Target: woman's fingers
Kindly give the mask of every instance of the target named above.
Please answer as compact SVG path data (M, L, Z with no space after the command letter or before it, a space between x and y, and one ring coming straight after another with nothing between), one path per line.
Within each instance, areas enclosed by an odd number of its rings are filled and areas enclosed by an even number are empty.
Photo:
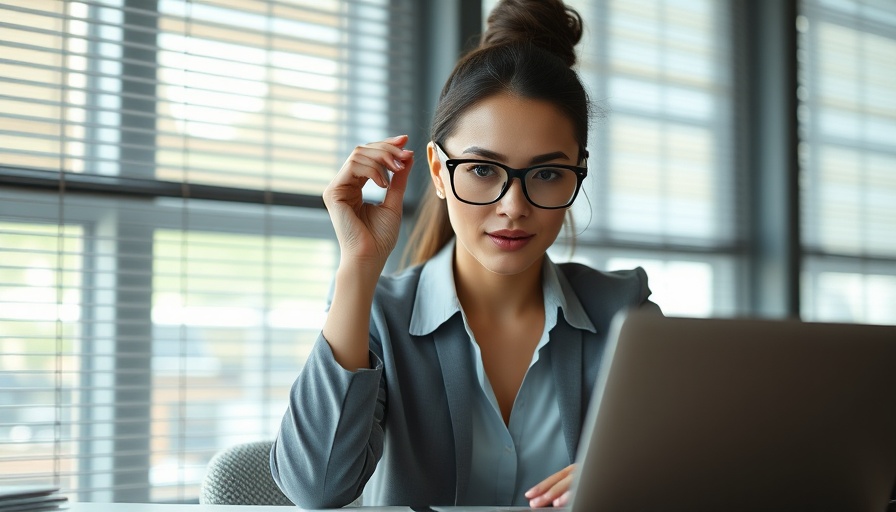
M371 179L382 188L386 187L389 179L387 170L381 162L363 153L355 151L351 156L350 160L346 162L349 174L355 178L361 177Z
M569 504L570 492L571 491L567 490L552 502L553 507L564 507Z
M382 149L363 146L358 146L351 154L334 180L337 184L350 179L364 178L373 180L377 185L383 188L388 187L389 179L387 171L399 172L403 169L397 165L391 152Z
M402 203L408 179L408 174L413 164L413 152L403 149L408 140L406 134L355 148L324 192L323 198L330 215L343 255L347 260L383 263L395 246L402 213ZM379 205L364 203L361 189L369 179L387 191L384 201ZM394 174L390 181L389 170Z
M413 152L406 151L409 155L407 159L403 161L404 171L395 173L387 190L385 198L383 202L383 206L392 210L401 211L403 202L403 198L406 188L409 176L409 171L412 167L413 163Z
M549 505L556 506L564 506L568 503L569 497L569 490L572 482L575 465L571 465L558 472L548 477L525 493L525 497L530 500L530 507L536 508Z
M396 173L401 173L409 168L413 161L413 152L402 149L407 140L406 134L377 142L356 147L348 157L340 170L328 186L324 193L325 202L332 203L338 201L343 198L354 199L358 197L351 188L361 188L367 180L371 180L382 188L388 188L390 184L389 171Z

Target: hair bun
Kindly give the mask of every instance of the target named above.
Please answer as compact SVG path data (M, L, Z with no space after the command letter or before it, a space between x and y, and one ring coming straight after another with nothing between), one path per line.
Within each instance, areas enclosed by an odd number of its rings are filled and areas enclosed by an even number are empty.
M482 36L480 47L522 42L530 42L558 56L571 68L576 62L575 47L582 37L583 27L582 18L576 10L565 5L562 0L500 0L487 18L487 28Z

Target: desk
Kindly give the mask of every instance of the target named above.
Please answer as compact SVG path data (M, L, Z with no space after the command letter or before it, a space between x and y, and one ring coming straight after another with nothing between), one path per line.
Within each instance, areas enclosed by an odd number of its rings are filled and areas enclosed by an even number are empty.
M220 505L179 504L125 503L91 503L80 502L69 504L68 512L299 512L303 511L310 512L297 507L281 506L254 506ZM350 512L356 510L360 512L500 512L511 511L515 512L533 510L525 507L435 507L431 508L421 507L360 507L356 508L325 509L332 511ZM551 509L550 510L561 511L566 509Z
M230 505L180 504L126 503L90 503L81 502L69 504L68 512L298 512L308 510L292 506L262 506ZM350 511L355 510L367 512L410 512L414 509L406 507L367 507L363 508L325 509L329 510Z

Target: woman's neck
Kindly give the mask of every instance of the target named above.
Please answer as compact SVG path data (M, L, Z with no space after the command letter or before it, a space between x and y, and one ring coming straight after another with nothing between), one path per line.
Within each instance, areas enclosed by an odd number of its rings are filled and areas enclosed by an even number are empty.
M472 263L459 260L455 253L453 269L458 298L467 317L485 315L491 318L506 318L543 308L542 267L543 258L538 261L522 272L514 275L501 275L489 270L474 260Z

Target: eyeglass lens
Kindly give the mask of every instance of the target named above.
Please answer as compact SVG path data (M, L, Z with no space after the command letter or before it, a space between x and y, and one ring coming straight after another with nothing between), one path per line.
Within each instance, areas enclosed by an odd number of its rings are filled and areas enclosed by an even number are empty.
M500 196L508 181L508 175L505 169L488 162L471 162L459 164L453 173L453 183L457 196L465 201L482 204L492 203ZM567 205L575 196L578 184L577 174L570 169L545 166L540 166L527 171L525 178L525 187L531 201L538 206L547 207L558 207Z

